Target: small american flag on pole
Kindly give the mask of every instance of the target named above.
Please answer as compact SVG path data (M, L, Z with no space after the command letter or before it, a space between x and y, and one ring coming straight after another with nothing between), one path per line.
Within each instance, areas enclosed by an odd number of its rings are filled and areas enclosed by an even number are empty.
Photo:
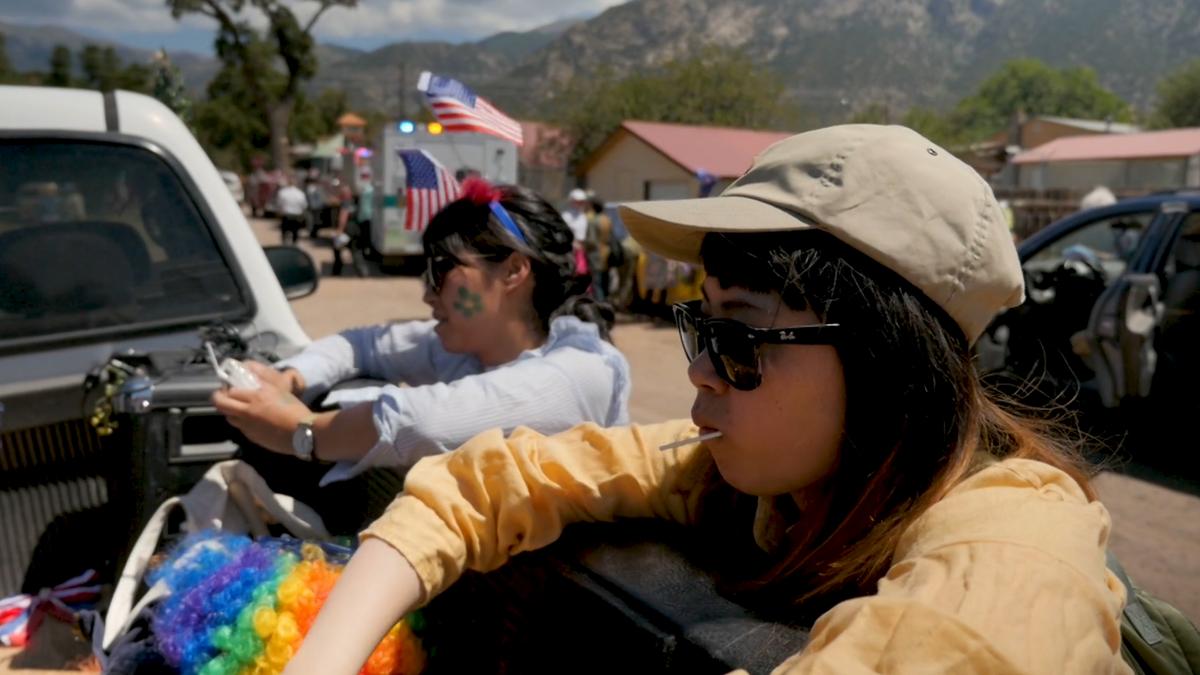
M421 73L417 88L424 93L434 115L447 132L476 132L490 134L511 141L519 146L523 145L523 135L520 124L500 111L487 101L456 80L426 72Z
M460 197L460 185L453 175L424 150L400 150L399 154L405 168L406 176L406 212L404 229L410 231L423 231L433 216L449 203Z

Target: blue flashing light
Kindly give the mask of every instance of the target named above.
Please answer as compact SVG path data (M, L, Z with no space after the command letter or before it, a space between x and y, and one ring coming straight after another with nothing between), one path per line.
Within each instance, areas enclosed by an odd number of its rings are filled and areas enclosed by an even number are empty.
M399 132L403 134L410 134L414 132L416 127L412 121L408 120L404 120L398 123L398 128Z

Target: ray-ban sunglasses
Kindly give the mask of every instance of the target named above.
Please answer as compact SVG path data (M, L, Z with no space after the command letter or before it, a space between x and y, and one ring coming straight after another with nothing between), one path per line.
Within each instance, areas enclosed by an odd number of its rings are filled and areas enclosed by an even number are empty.
M837 324L817 324L785 328L756 328L732 319L706 317L701 310L701 300L675 304L673 312L685 354L690 364L703 352L707 352L717 375L736 389L744 391L753 390L761 384L760 347L766 344L797 345L833 345L841 336L841 326Z

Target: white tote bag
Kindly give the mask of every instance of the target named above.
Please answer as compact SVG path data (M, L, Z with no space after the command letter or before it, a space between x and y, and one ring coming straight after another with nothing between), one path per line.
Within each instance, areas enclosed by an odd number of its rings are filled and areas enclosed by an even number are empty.
M127 630L132 619L149 603L168 594L168 588L157 583L134 605L134 597L145 575L150 560L157 550L169 516L176 508L182 508L185 516L184 531L190 533L211 529L256 537L269 535L268 524L278 523L295 537L310 540L328 540L330 536L318 514L310 507L288 496L274 493L260 475L248 464L240 460L230 460L214 464L186 495L171 497L158 507L136 540L123 569L104 619L102 649L106 652L117 637Z

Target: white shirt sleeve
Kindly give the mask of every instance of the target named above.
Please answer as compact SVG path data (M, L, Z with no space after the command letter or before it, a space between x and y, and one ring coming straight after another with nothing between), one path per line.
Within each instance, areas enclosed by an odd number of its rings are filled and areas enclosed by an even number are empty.
M408 467L424 456L452 450L483 431L500 427L507 433L519 426L527 426L549 435L588 420L607 425L627 423L627 414L623 397L614 397L618 375L601 355L567 347L542 357L524 358L484 373L469 375L453 381L417 387L383 387L373 406L373 417L380 440L359 462L339 462L322 480L322 484L349 478L371 467Z
M450 354L443 349L434 331L435 321L411 321L390 325L382 325L352 329L315 341L299 354L278 363L277 368L294 368L303 376L306 384L304 399L310 401L340 382L357 377L362 377L411 385L421 385L436 382L451 374L471 371L473 357Z

